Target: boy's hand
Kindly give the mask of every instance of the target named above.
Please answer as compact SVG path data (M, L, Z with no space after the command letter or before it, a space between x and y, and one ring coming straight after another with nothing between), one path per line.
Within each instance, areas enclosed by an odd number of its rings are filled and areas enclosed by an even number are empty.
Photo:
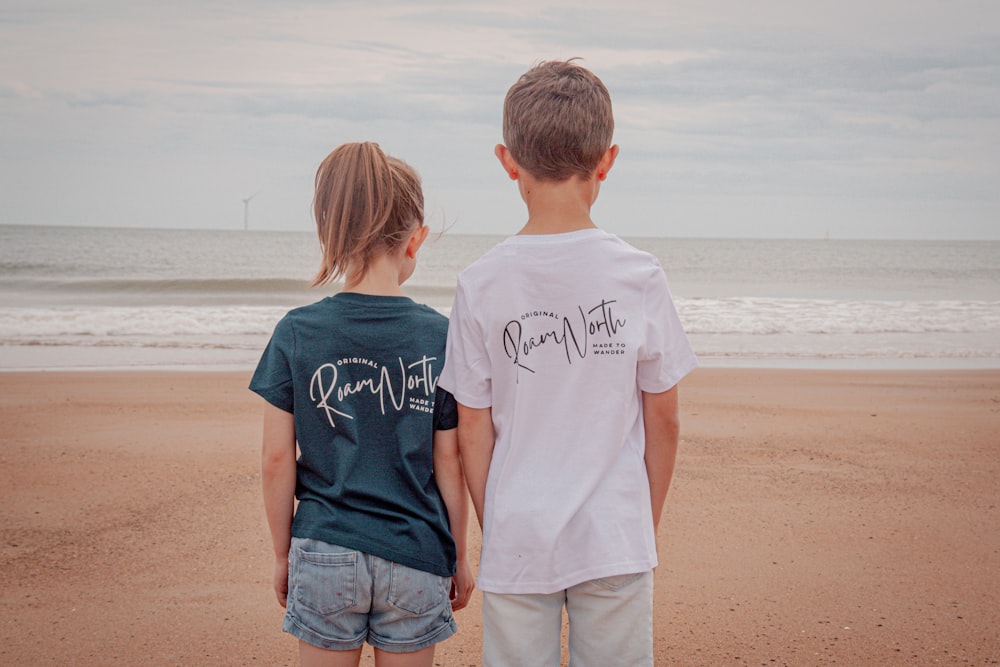
M470 567L466 559L459 559L455 576L452 579L452 583L450 595L453 611L457 611L466 607L471 598L471 595L475 587L475 580Z
M287 557L276 559L274 573L274 589L279 603L282 607L286 607L287 603L289 566Z

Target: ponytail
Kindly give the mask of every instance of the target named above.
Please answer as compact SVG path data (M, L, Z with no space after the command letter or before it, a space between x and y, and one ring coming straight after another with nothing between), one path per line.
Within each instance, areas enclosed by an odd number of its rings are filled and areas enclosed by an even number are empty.
M342 278L351 281L359 280L367 271L373 258L380 254L397 250L406 240L413 228L423 225L423 196L419 178L414 170L403 161L386 155L375 142L343 144L330 153L319 166L315 180L314 213L322 255L321 266L312 282L313 286L328 284Z

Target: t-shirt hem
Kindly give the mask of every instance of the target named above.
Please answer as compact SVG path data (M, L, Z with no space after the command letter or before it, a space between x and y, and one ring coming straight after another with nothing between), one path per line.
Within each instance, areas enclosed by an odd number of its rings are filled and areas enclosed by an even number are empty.
M657 560L653 559L636 561L594 568L548 581L507 583L500 581L491 580L480 575L477 581L477 587L484 592L500 594L532 594L545 595L564 590L585 582L608 577L649 571L657 566Z
M278 390L272 390L250 386L249 389L258 395L270 404L286 412L290 413L294 413L293 402L287 400L286 395Z
M478 409L483 409L492 407L491 401L487 400L481 400L471 399L468 397L461 397L456 395L455 398L457 403L469 408Z
M649 393L661 393L670 390L692 371L698 368L697 358L692 355L685 364L676 368L675 372L658 382L645 386L640 385L640 390Z
M457 402L464 406L475 409L482 409L492 407L492 402L488 399L480 399L460 390L457 391L439 380L438 386L450 392Z
M294 527L291 534L295 537L314 539L375 556L407 567L445 577L451 577L455 575L458 564L442 567L440 563L427 561L415 557L410 553L397 551L380 544L374 544L364 540L359 540L348 535L339 535L325 531L317 531L311 530L307 527Z

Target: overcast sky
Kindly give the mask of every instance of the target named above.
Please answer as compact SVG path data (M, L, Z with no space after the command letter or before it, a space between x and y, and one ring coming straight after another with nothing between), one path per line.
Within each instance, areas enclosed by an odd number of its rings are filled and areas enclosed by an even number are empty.
M733 0L429 2L424 0L290 1L5 0L0 9L0 223L242 229L247 196L250 228L311 230L310 206L315 167L332 148L345 141L372 140L415 166L424 178L430 224L460 233L511 233L526 216L516 190L494 159L505 91L533 62L577 56L604 80L613 96L620 157L593 212L597 223L623 236L1000 239L1000 3L992 0Z

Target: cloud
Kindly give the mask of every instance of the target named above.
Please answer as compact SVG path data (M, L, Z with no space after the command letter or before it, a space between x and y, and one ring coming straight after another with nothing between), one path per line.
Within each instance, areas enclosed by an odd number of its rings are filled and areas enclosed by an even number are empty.
M144 180L177 182L207 212L198 224L212 225L213 189L226 201L262 181L268 192L255 202L262 220L308 196L314 164L336 141L371 137L416 164L441 201L483 203L486 191L512 196L497 183L490 147L499 139L500 107L506 90L526 67L542 59L578 56L605 80L614 98L621 158L608 188L610 201L634 200L660 211L665 197L690 199L685 211L695 218L720 215L707 201L740 200L739 214L757 196L769 212L783 197L805 211L812 196L818 209L850 199L890 201L903 208L872 207L872 216L919 206L939 212L956 202L986 202L962 211L996 210L1000 165L1000 4L975 0L947 3L896 0L801 3L788 0L653 3L625 0L612 5L594 0L471 2L214 2L140 3L106 0L86 4L42 0L7 3L0 13L0 135L5 147L0 169L20 184L2 203L25 219L48 187L111 192L117 180L148 197ZM122 217L121 225L149 216L151 225L171 222L137 202ZM79 170L88 170L89 188L71 184ZM988 229L985 217L967 224ZM92 218L116 214L103 207Z

